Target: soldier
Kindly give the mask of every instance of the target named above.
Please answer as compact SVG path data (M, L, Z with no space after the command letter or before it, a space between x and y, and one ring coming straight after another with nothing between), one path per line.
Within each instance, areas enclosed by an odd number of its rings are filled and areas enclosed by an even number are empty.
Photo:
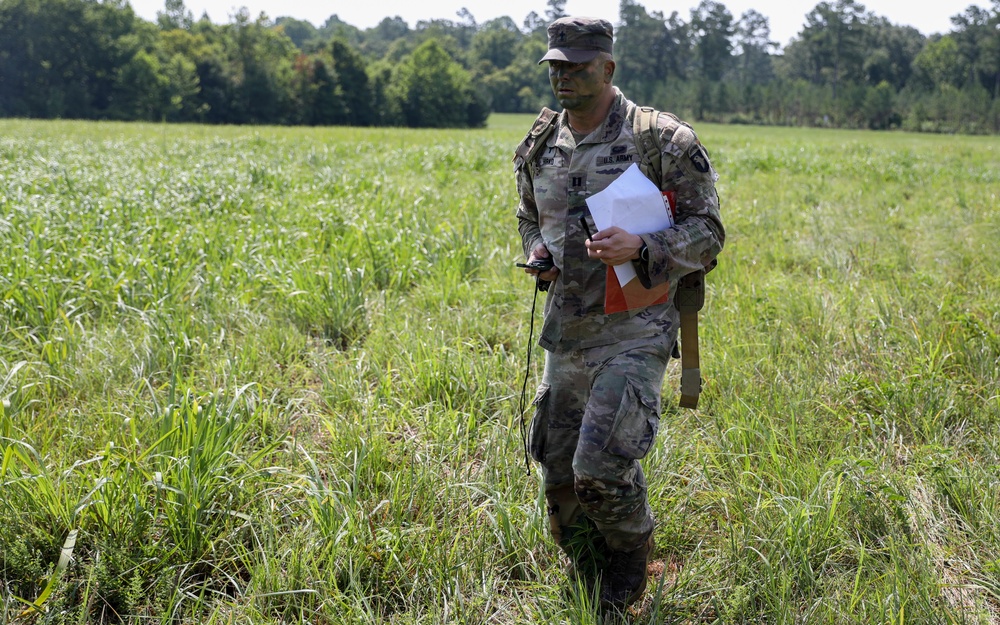
M676 199L675 224L667 230L632 234L614 226L588 236L581 215L588 219L585 199L602 190L631 164L642 161L633 124L639 108L611 84L615 70L612 24L602 19L566 16L548 26L548 52L538 63L548 63L551 88L564 111L541 116L515 155L519 230L528 264L545 258L555 266L542 272L529 268L524 271L550 283L539 344L546 350L544 371L528 435L528 451L543 468L543 486L552 537L570 559L570 573L598 592L602 607L622 609L638 599L646 587L654 524L640 461L652 446L659 426L661 386L677 336L678 312L672 302L678 278L708 266L723 247L724 235L715 187L716 172L691 128L665 112L654 117L662 159L657 185ZM606 267L632 262L645 288L670 283L667 301L633 311L604 313Z

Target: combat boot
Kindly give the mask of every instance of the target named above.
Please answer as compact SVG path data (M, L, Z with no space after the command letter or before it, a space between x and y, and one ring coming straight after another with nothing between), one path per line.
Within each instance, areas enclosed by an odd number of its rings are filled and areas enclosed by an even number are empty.
M595 587L603 569L607 566L609 559L607 545L603 537L589 519L584 517L571 528L564 528L560 546L567 555L569 563L566 569L567 576L572 582L581 582L588 591L592 591Z
M603 608L623 610L641 597L647 585L648 570L648 563L655 544L651 533L647 540L636 550L629 552L613 551L609 563L605 568L601 577L600 596L600 603Z

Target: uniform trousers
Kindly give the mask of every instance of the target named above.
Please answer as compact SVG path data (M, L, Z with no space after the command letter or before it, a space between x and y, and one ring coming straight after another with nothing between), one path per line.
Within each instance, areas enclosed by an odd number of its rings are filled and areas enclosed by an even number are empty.
M562 353L546 352L543 378L534 402L535 410L529 430L529 453L542 465L544 491L551 532L556 542L573 558L585 557L583 550L596 548L600 551L632 551L643 545L653 530L654 521L647 497L647 486L639 460L646 456L654 441L659 428L661 388L676 333L623 341L614 344Z

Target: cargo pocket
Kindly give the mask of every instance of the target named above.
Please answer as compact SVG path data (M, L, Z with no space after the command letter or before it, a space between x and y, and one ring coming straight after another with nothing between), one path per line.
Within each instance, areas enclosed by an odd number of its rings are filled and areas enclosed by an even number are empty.
M543 462L548 428L547 404L551 386L547 384L541 384L532 403L535 408L528 431L528 452L533 459L538 462Z
M641 393L630 383L626 383L625 391L617 411L606 443L602 449L611 453L625 458L638 460L646 456L656 437L659 426L659 416L656 402L642 397Z

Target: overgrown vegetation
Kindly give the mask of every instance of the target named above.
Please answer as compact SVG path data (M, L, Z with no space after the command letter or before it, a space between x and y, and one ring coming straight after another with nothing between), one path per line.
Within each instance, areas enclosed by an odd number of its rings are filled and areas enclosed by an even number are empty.
M68 122L0 121L0 493L0 623L597 623L585 597L562 594L565 582L538 503L538 475L524 470L516 408L526 349L532 281L512 267L518 255L509 155L531 116L499 116L481 132L217 127ZM715 158L729 239L711 288L702 334L706 389L699 412L666 408L661 437L645 463L657 519L656 584L627 622L909 623L992 622L1000 611L1000 375L1000 201L1000 152L989 138L700 125L698 131Z
M181 0L166 0L155 25L137 18L127 3L86 0L0 0L0 116L270 124L448 127L482 127L489 112L537 112L542 105L556 106L546 82L546 70L535 63L546 51L546 24L565 13L566 0L550 0L519 22L507 16L480 23L465 9L453 19L437 19L410 26L399 17L386 17L375 27L361 30L332 15L322 26L289 17L251 16L246 9L237 10L226 25L195 18ZM752 9L735 17L721 1L703 0L686 15L648 10L636 0L623 0L604 17L616 22L617 82L633 100L677 113L684 119L753 124L890 129L948 133L1000 133L1000 6L956 8L951 33L926 33L891 23L853 0L821 1L802 17L802 29L782 51L772 39L768 17Z

